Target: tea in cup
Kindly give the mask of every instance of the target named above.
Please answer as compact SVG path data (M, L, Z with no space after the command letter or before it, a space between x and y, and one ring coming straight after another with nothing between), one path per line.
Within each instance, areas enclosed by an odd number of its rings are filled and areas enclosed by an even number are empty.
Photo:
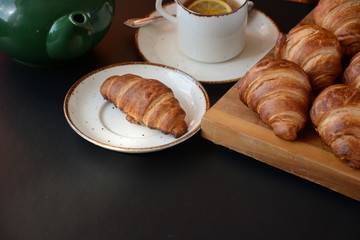
M252 1L244 0L174 0L177 7L176 17L166 12L162 5L162 0L156 0L156 9L158 13L177 26L177 43L179 48L182 53L192 59L202 62L214 63L226 61L235 57L245 48L247 20L249 6L253 5Z
M238 1L234 0L220 0L208 1L190 0L186 0L183 5L186 8L190 10L201 14L212 15L218 15L228 13L234 11L235 11L241 7L241 5Z

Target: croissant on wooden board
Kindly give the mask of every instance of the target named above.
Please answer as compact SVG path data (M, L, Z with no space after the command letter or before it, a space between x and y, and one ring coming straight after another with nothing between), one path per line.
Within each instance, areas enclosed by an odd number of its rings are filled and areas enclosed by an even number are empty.
M343 51L346 56L350 58L356 53L360 50L360 0L320 0L317 6L315 7L313 12L314 16L314 20L316 24L332 32L338 39L342 47Z
M342 73L342 52L340 44L336 36L329 31L314 24L300 24L291 29L288 34L280 33L276 44L274 53L276 58L282 58L296 63L302 67L304 71L308 74L310 82L314 91L318 91L334 83Z
M349 162L350 167L360 168L360 90L345 84L334 84L323 90L315 99L310 111L310 117L314 126L326 145L330 146L336 157Z
M310 98L311 86L307 74L296 64L290 61L282 59L264 59L252 67L237 84L240 100L255 112L257 112L264 123L272 128L277 137L287 140L295 140L299 131L303 128L308 118L308 112L310 105Z
M351 85L355 87L360 88L360 52L358 52L358 53L354 55L344 72L343 79L344 83L347 84Z
M146 126L153 129L157 129L166 134L171 134L177 138L187 133L188 127L185 121L186 112L181 107L179 102L175 97L172 90L160 81L153 79L148 79L132 74L126 74L121 76L111 76L105 80L100 89L101 94L104 98L112 103L123 112L127 115L126 119L130 122Z

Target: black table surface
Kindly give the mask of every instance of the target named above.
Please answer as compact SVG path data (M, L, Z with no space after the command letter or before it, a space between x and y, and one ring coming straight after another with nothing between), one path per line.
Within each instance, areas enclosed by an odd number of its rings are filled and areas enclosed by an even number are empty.
M116 13L110 30L103 40L90 52L73 63L53 68L33 68L18 63L0 52L0 240L53 239L270 239L343 239L358 238L360 212L359 202L316 184L285 172L202 138L200 132L188 140L174 147L153 153L133 154L115 152L101 148L85 140L75 133L68 124L63 114L63 101L68 90L80 77L93 70L114 63L134 61L142 61L134 42L135 30L122 25L125 20L132 17L142 17L154 10L154 0L118 0L116 4ZM256 7L271 17L283 32L287 32L315 7L311 5L277 0L254 0ZM234 83L221 84L204 84L213 105Z

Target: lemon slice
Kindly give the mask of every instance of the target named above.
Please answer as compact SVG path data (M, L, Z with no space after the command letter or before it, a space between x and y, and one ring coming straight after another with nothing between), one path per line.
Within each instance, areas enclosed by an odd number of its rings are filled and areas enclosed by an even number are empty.
M188 6L189 10L203 14L210 15L216 15L230 13L232 10L230 6L225 2L222 0L197 0Z

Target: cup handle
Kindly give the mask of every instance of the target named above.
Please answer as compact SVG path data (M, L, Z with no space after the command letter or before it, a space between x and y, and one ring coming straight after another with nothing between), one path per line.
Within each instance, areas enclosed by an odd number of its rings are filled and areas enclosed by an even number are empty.
M254 2L250 1L249 0L247 4L248 10L249 12L254 6Z
M177 20L176 17L175 17L170 14L166 12L162 6L162 4L163 0L156 0L155 7L158 13L166 19L170 21L171 22L176 25L177 24Z

